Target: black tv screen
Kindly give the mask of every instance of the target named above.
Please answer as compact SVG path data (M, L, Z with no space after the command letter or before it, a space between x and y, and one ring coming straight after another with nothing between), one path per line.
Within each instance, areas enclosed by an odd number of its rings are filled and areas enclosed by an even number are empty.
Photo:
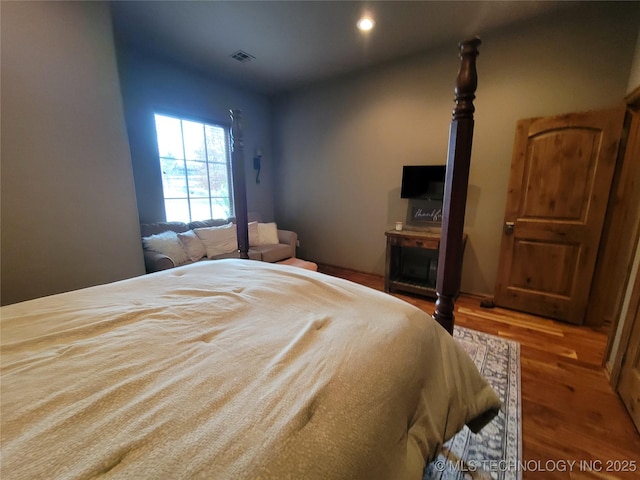
M410 165L408 166L404 165L403 170L401 192L401 198L422 198L434 200L441 200L444 196L444 188L446 165L432 165L426 166Z

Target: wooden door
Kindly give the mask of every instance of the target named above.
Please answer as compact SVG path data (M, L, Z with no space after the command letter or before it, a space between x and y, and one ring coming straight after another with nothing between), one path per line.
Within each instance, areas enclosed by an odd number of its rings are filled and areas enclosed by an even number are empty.
M627 345L621 339L621 346L626 349L623 355L619 381L617 390L626 406L639 432L640 432L640 271L636 271L635 284L631 294L625 322L630 322L631 326L630 329L631 333Z
M583 322L621 135L625 110L623 106L612 110L571 114L522 120L517 123L496 286L496 305L579 324Z

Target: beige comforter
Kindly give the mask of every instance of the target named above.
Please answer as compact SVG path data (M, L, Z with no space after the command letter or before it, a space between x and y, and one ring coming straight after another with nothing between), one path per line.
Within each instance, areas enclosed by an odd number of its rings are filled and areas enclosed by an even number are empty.
M126 479L420 479L423 469L441 443L474 418L499 406L499 400L455 341L425 313L393 297L341 280L297 268L243 260L222 260L191 265L146 276L8 306L1 309L1 479L121 478Z

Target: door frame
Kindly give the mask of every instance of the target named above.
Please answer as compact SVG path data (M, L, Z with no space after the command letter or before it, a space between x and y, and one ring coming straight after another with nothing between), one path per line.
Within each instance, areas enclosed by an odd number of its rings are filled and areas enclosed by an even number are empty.
M626 287L626 293L618 306L618 315L616 315L615 320L610 329L605 354L603 360L605 371L609 373L610 383L616 391L619 383L623 360L629 346L630 334L634 325L634 318L636 310L640 307L640 268L636 273L635 280L632 276L632 270L630 267L627 278L625 283ZM640 84L625 99L628 107L636 111L640 111ZM640 240L640 228L636 233L634 252L635 250L634 263L640 255L638 248ZM628 297L629 299L628 307L626 313L623 318L624 304ZM617 348L614 353L612 351L616 338L620 338ZM631 282L634 282L631 290L629 289Z
M618 334L618 329L614 329L609 336L609 340L608 349L612 348L616 338L620 339L611 363L610 382L616 391L619 383L623 365L623 361L629 346L630 337L635 323L636 314L640 306L640 269L636 264L636 273L634 278L630 278L625 299L629 298L628 302L623 302L620 318L620 331ZM634 258L634 263L638 263L640 257L640 253L636 238L636 254ZM627 307L625 312L624 303Z

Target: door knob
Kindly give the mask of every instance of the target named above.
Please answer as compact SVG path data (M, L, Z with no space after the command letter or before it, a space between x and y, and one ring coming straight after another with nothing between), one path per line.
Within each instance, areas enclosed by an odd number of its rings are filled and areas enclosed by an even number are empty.
M504 226L504 230L505 234L512 234L514 230L515 223L513 222L505 222Z

